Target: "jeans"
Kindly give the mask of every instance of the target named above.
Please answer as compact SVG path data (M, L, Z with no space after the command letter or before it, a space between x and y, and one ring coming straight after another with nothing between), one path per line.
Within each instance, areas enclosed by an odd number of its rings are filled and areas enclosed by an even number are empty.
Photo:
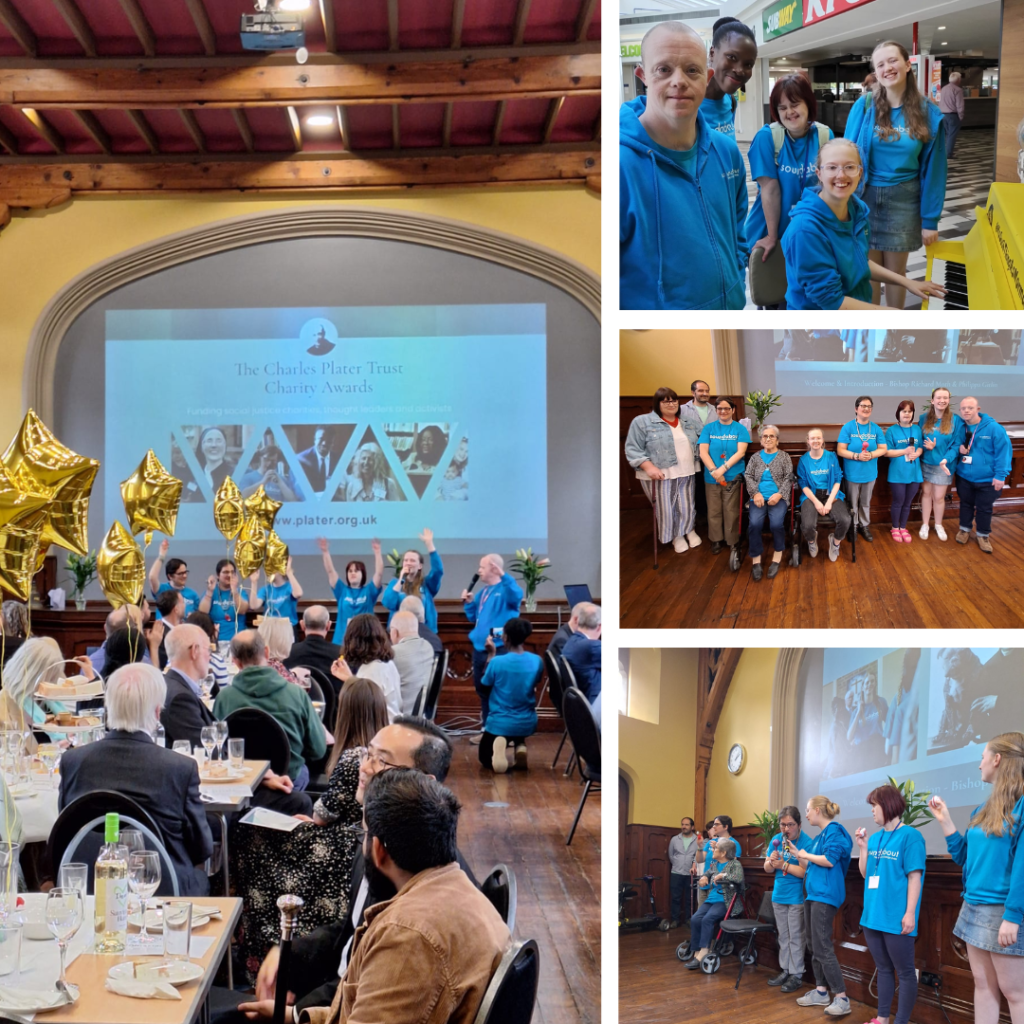
M899 993L898 1006L894 1024L908 1024L917 995L918 985L914 961L915 937L908 935L897 935L864 927L862 931L877 968L878 1017L889 1017L892 1005L897 977L899 981Z
M870 526L870 506L875 480L859 483L847 481L846 486L851 507L854 526Z
M309 784L310 776L308 765L304 764L293 780L293 791L303 792Z
M792 975L803 976L805 961L804 904L780 904L773 901L772 905L775 917L779 943L779 955L780 969Z
M892 526L897 529L902 529L906 527L912 503L920 488L920 482L914 482L905 484L890 482L889 486L892 498L891 507L891 518Z
M982 484L973 483L957 475L956 487L960 503L959 519L960 529L969 533L974 521L976 536L988 536L991 532L992 509L998 493L990 481Z
M724 919L727 905L723 902L716 902L712 903L705 901L693 915L690 922L691 932L691 950L695 952L708 947L717 930L719 923Z
M693 877L688 874L681 874L673 872L670 876L670 890L671 894L670 915L670 920L674 921L685 922L689 921L691 916L691 906L694 881Z
M851 524L851 518L850 513L843 499L837 497L833 503L830 513L835 522L834 536L837 542L841 542L846 536ZM800 505L801 530L808 544L816 539L818 513L809 498ZM824 505L825 491L818 494L818 499Z
M961 120L959 115L955 112L951 112L942 114L945 128L945 139L947 159L954 155L954 151L956 139L961 127Z
M826 903L808 900L804 905L807 948L811 951L813 972L817 987L829 989L834 994L845 991L845 984L833 944L833 921L838 908Z
M759 508L752 500L748 503L748 532L749 552L752 557L759 557L763 551L763 542L762 531L764 522L767 517L771 530L775 552L783 551L786 545L785 536L785 519L788 508L788 502L782 498L774 505L765 504Z

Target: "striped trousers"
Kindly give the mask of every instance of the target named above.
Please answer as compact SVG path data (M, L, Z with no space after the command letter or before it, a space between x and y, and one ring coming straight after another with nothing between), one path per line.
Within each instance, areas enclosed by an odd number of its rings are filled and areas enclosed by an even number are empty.
M658 537L660 543L669 543L675 538L684 536L693 530L695 521L694 487L695 475L660 480L642 479L640 483L648 499L656 502Z

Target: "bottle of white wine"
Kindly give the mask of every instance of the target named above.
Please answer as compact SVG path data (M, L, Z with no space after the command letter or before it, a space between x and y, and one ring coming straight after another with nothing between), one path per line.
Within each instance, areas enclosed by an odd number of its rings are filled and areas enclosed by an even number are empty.
M128 906L128 869L124 846L118 846L120 835L119 814L107 813L105 821L105 843L101 849L95 864L95 902L94 925L95 931L94 952L104 954L124 953L126 947Z

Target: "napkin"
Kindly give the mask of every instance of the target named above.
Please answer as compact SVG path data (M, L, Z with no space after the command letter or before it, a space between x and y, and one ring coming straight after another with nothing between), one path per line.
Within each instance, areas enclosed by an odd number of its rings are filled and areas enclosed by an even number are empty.
M50 601L51 610L65 610L66 594L62 587L49 590L48 594Z
M112 979L108 977L105 982L106 989L117 994L129 997L143 999L160 999L181 1000L181 995L172 985L166 982L157 982L153 983L126 979Z
M47 990L14 989L3 986L0 990L0 1004L4 1011L29 1012L41 1007L56 1007L65 1005L66 1001L64 994L56 991L53 987Z

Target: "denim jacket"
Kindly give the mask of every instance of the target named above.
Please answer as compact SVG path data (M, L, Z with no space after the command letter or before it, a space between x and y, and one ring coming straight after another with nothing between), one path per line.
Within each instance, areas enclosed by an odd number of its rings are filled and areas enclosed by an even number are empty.
M661 417L652 411L637 417L631 422L624 449L626 458L631 468L638 469L648 459L659 469L666 469L676 465L677 460L671 428ZM679 422L682 430L690 441L695 459L695 466L699 466L697 452L699 432L693 420L687 417L679 416Z

